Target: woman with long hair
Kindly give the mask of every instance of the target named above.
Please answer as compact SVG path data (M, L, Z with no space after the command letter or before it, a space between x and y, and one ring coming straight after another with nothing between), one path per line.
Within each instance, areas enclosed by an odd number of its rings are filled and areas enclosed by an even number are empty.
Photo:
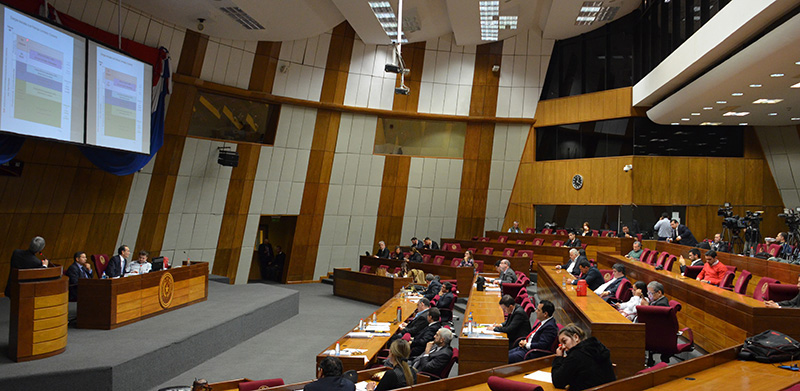
M552 382L555 387L561 389L569 387L570 391L578 391L604 384L616 380L612 363L610 359L610 352L600 341L593 337L587 338L585 332L575 324L569 324L559 331L558 338L559 344L552 365Z
M407 259L411 262L422 263L423 263L423 259L421 255L416 247L411 247L411 253Z
M458 267L474 267L474 256L473 251L469 250L466 250L464 256L463 260L459 263Z
M371 382L367 384L367 390L373 390L377 391L392 390L416 384L417 371L409 365L408 360L411 350L409 343L402 339L397 339L391 345L388 360L393 366L391 370L387 370L378 384Z
M396 246L394 250L390 255L390 259L397 260L402 260L404 259L404 255L402 251L400 246Z
M588 221L583 223L582 228L581 236L592 236L592 233Z

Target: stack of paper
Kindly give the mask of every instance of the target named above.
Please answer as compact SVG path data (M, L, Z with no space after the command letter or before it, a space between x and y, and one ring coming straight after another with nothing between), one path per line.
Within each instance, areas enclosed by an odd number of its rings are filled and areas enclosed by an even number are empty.
M352 338L372 338L373 334L368 332L351 332L347 334L347 337Z
M543 382L552 383L552 374L549 372L539 371L523 376L526 379Z
M388 323L372 323L374 324L367 325L365 328L366 331L375 332L388 332L390 329L390 324Z

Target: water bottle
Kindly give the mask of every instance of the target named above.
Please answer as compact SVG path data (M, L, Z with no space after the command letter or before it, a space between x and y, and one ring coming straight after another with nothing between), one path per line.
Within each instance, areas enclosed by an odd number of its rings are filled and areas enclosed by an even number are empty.
M364 331L365 328L364 323L364 318L360 319L359 325L358 327L359 331Z
M101 279L106 279L108 278L104 270L101 277Z
M373 317L372 320L373 324L376 323L377 323L377 314L375 313L373 313Z
M402 322L402 310L401 306L397 306L396 321L398 323Z
M337 342L335 346L335 356L339 356L340 354L340 344L337 340Z
M566 277L562 277L562 288L566 289Z
M468 322L468 334L472 334L473 332L473 317L472 312L469 313Z

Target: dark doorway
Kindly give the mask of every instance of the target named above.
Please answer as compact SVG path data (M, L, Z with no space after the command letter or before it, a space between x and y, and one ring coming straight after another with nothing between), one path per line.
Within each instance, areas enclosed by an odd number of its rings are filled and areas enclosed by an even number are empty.
M297 221L297 216L269 216L261 215L259 223L259 227L257 233L255 246L248 281L262 281L262 266L258 251L259 246L263 243L266 237L271 245L273 257L269 269L263 274L271 280L283 283L286 281L286 265L288 265L291 257L294 234ZM278 247L281 247L281 251L285 254L285 260L279 262L279 252Z

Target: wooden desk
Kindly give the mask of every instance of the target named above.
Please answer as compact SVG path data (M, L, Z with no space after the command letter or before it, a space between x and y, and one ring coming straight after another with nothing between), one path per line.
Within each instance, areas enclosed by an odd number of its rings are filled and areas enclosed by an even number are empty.
M56 355L65 351L67 343L68 305L68 278L62 275L62 266L30 269L11 269L9 284L11 302L9 322L9 339L8 354L11 359L18 362L40 359Z
M238 385L242 382L249 382L254 380L244 378L240 378L221 382L209 383L209 385L213 391L238 391L239 389ZM301 390L308 384L315 380L309 380L301 382L266 388L260 390L267 391L294 391ZM372 379L374 375L386 371L388 368L374 368L357 371L358 381L364 381ZM425 383L430 381L430 379L427 375L417 374L417 384Z
M431 273L439 276L443 280L453 279L457 281L460 296L468 296L471 289L474 275L474 268L454 267L447 265L437 265L430 263L424 263L408 262L409 269L419 269L426 273ZM396 267L400 267L402 261L362 256L360 258L360 267L367 265L371 266L373 272L381 265L386 265L390 267L388 272L393 272ZM385 302L384 300L377 304Z
M507 258L512 264L523 265L527 265L526 268L529 267L530 258L524 257L504 257L501 255L489 255L483 254L479 251L484 247L493 247L491 246L484 246L476 248L479 250L474 253L474 259L483 261L484 265L484 269L483 272L491 273L495 270L492 267L496 262ZM431 255L431 258L441 255L445 257L444 263L449 265L453 258L463 258L463 252L457 252L441 250L427 250L423 249L418 251L423 255L426 254ZM404 251L410 251L410 247L400 247ZM502 252L502 249L495 248L496 252ZM465 248L462 250L466 250L469 248Z
M682 310L678 312L678 320L681 327L689 327L693 329L695 343L709 352L731 347L742 343L745 338L762 332L768 329L774 329L800 339L800 309L779 309L765 308L763 302L744 295L739 294L664 270L655 270L653 266L641 262L631 261L617 255L600 253L598 259L599 268L608 268L615 263L622 263L626 269L626 275L632 282L640 280L647 282L658 281L664 285L666 297L681 302Z
M508 339L504 333L502 338L479 338L466 336L466 326L468 317L472 312L474 322L478 324L498 324L504 322L504 315L499 305L501 292L478 291L472 288L464 315L464 324L459 341L459 361L458 365L459 375L477 371L483 370L508 363ZM481 276L488 276L497 277L497 274L485 273Z
M350 348L357 349L368 349L362 356L339 356L343 364L344 371L351 370L362 370L367 368L369 364L373 362L377 354L384 346L390 337L375 337L367 339L357 338L349 338L347 335L350 331L337 341L340 343L340 349ZM399 324L395 322L397 306L401 307L403 320L407 318L416 310L417 303L400 297L399 293L383 304L376 312L378 322L391 322L389 334L393 334L397 331ZM335 349L336 341L335 341L316 356L316 362L318 363L327 356L325 352ZM352 331L356 330L358 326L358 321L356 321ZM371 319L372 314L366 314L365 318Z
M581 243L589 245L586 247L587 257L591 259L596 259L597 253L602 251L603 252L615 253L624 255L631 251L633 243L637 239L631 238L603 237L581 236L577 236ZM530 244L536 239L540 238L544 240L544 245L549 245L555 240L568 241L568 236L564 235L512 233L496 231L485 231L486 237L490 238L492 244L503 245L503 243L496 242L500 236L507 236L509 242L515 243L518 240L524 240Z
M616 373L617 377L629 376L644 368L645 346L645 325L631 322L597 295L590 291L585 296L579 297L573 285L562 288L562 279L569 274L562 270L555 270L555 264L541 263L538 276L539 298L552 301L556 308L555 319L562 324L575 323L584 330L602 342L611 352L612 362L616 364Z
M410 278L396 278L384 276L379 276L372 273L363 273L356 271L352 271L346 268L334 268L334 295L379 305L384 303L398 293L402 287L409 285L414 281Z
M800 382L800 373L775 367L777 364L764 364L753 361L738 361L736 357L741 345L699 357L652 372L623 379L601 386L597 390L631 391L646 390L670 390L681 391L685 390L730 391L756 391L781 390Z
M191 264L176 268L127 277L111 279L80 279L78 286L78 311L77 324L78 328L99 329L113 329L172 310L206 300L208 295L208 277L209 271L207 262L191 262Z
M527 361L518 363L505 365L446 379L399 389L400 390L439 391L451 391L455 390L466 391L490 391L487 383L489 376L496 376L531 384L538 384L542 387L544 391L551 391L558 390L550 383L540 382L524 379L525 375L541 370L541 371L550 372L554 356L549 356Z
M531 244L497 243L452 239L442 239L443 242L460 244L463 249L472 248L477 248L479 252L484 247L493 247L496 253L502 253L504 248L512 248L516 250L532 250L534 254L533 258L534 262L531 267L530 259L517 257L512 259L504 258L500 259L509 259L512 270L525 272L529 271L533 272L537 272L537 267L536 262L544 261L564 263L568 256L570 248L566 247L554 247L549 245L535 246ZM498 249L498 245L503 247ZM484 270L486 273L490 270Z

